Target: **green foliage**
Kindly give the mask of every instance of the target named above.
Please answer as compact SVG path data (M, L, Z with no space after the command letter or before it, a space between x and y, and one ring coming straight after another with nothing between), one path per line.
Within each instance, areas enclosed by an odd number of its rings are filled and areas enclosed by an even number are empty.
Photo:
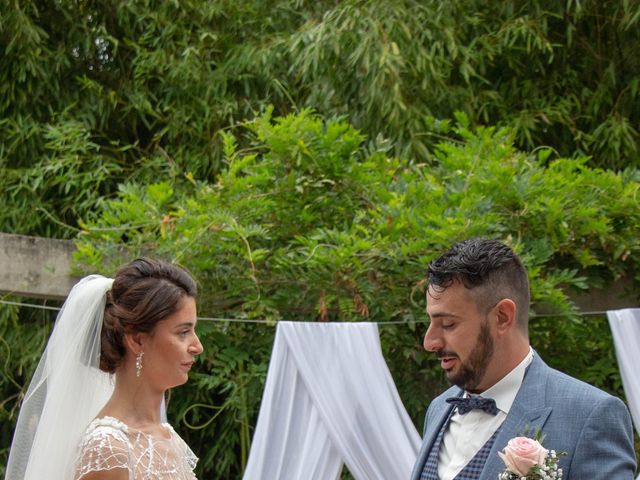
M554 150L553 158L586 154L590 165L619 169L638 165L640 68L635 48L639 40L640 6L637 1L529 2L457 2L394 0L327 2L288 1L198 2L142 2L127 0L59 2L0 0L0 199L16 208L0 213L0 230L71 237L75 223L115 192L119 183L177 178L190 173L196 178L213 180L223 167L224 147L217 132L233 127L272 104L278 116L309 107L327 117L344 116L371 140L373 150L386 138L388 148L406 161L437 163L436 145L444 125L459 111L465 111L471 125L508 125L514 131L516 145L527 150L545 144Z
M207 350L191 388L176 390L169 411L203 458L201 474L238 478L245 458L271 346L273 320L405 320L406 326L381 327L384 350L403 398L417 425L424 405L443 382L432 359L419 347L424 329L423 275L428 260L455 241L478 233L508 240L524 257L532 273L535 310L573 315L565 290L605 285L623 275L638 282L638 170L638 139L640 69L635 49L639 39L640 6L637 1L415 2L409 0L321 2L296 1L182 2L0 0L0 201L0 231L78 239L78 257L86 271L112 272L116 265L139 253L166 257L190 267L201 284L200 311L209 316L267 320L260 324L200 322ZM620 394L608 332L603 322L563 316L534 320L531 333L537 347L565 369ZM51 323L36 312L0 307L0 334L10 349L1 379L2 446L8 443L18 395L36 360Z
M297 31L285 45L292 62L290 69L304 88L302 104L317 107L324 113L338 112L350 115L355 125L373 137L379 133L393 139L403 156L435 160L429 153L433 143L431 130L425 120L428 116L451 118L455 110L464 110L475 124L500 124L514 127L518 144L527 148L548 144L563 156L573 155L576 151L593 155L595 165L620 168L626 165L638 165L638 87L640 66L632 51L639 38L637 25L640 9L638 2L476 2L418 2L398 0L390 2L343 2Z
M76 257L84 271L112 271L119 264L141 253L159 256L186 265L200 282L199 311L208 318L257 320L259 324L200 320L205 351L193 383L173 392L171 411L185 416L179 427L203 455L203 476L235 477L241 472L266 373L275 320L403 321L405 325L380 325L384 352L405 404L418 426L427 400L443 386L437 363L419 347L425 327L424 274L428 261L457 240L480 234L505 240L522 255L531 272L533 311L550 310L560 317L532 322L533 343L548 359L595 384L620 394L620 382L605 322L579 318L566 293L625 275L639 281L637 263L640 243L635 230L640 214L637 198L639 183L630 172L617 174L587 167L585 159L557 159L544 166L547 150L528 155L514 148L513 130L490 128L469 129L465 115L449 133L453 140L437 145L438 166L410 165L367 147L364 137L343 120L324 120L306 111L274 120L268 113L224 137L226 167L214 185L197 181L179 189L166 182L124 186L117 197L84 223ZM207 427L189 431L187 423Z

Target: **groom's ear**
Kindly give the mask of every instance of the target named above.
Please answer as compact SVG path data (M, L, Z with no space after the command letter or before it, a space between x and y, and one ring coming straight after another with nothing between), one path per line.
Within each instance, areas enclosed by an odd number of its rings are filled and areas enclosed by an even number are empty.
M516 326L516 304L510 299L503 299L498 302L494 308L496 316L497 322L496 322L498 334L505 334Z

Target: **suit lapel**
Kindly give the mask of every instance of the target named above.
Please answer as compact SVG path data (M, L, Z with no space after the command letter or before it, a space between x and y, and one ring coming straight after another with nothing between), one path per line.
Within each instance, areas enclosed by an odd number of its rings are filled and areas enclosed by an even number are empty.
M512 438L526 434L531 437L537 430L542 429L553 408L546 406L546 402L544 385L546 384L549 369L535 353L533 360L526 373L521 386L509 412L501 427L481 475L481 479L494 480L505 468L504 464L498 455L498 451L501 451Z
M452 396L460 396L464 392L460 389L456 389L453 393L447 392L438 403L434 406L433 411L427 418L422 446L418 454L416 465L412 476L412 480L418 480L433 444L444 423L447 419L453 407L453 406L445 402L444 398L448 398Z
M433 418L427 426L425 433L425 443L429 446L429 450L430 449L442 427L444 423L448 418L453 406L447 403L444 403L437 412L434 412Z

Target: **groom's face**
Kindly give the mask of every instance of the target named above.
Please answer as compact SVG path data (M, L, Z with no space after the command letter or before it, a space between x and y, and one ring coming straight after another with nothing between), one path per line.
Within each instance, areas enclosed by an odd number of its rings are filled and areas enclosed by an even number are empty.
M494 350L494 340L488 314L480 313L473 295L458 281L443 290L435 289L430 285L427 296L427 312L430 318L430 324L424 339L424 349L437 353L449 382L471 392L482 392L491 386L484 383L491 366Z

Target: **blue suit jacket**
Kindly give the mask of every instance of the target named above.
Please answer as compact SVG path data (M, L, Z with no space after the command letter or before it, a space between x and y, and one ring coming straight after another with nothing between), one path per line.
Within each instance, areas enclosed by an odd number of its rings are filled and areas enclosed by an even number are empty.
M497 452L502 450L511 438L541 429L544 436L543 446L558 452L566 451L568 455L560 459L560 466L564 472L563 480L633 480L636 467L631 417L627 408L621 400L598 389L549 367L535 354L533 360L526 373L521 387L497 437L479 480L496 480L505 467ZM426 413L422 445L410 480L418 480L432 445L452 407L445 402L446 398L463 395L459 387L452 387L432 401Z

